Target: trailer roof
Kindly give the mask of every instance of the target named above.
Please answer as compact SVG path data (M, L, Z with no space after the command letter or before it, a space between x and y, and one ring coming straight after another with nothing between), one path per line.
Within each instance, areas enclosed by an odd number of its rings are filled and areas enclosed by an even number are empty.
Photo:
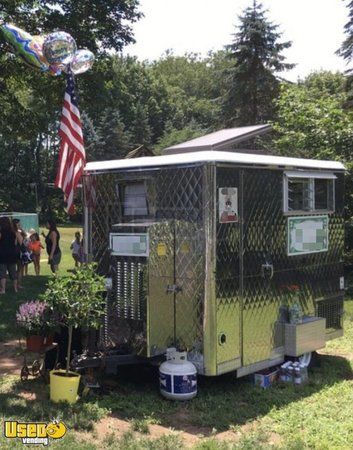
M269 167L279 167L287 169L293 168L312 169L319 169L341 171L346 169L342 163L335 161L317 160L265 155L216 151L200 151L187 153L129 159L122 159L92 162L86 163L85 172L96 172L123 169L136 169L140 168L182 165L211 162L220 163L229 163L243 165L251 165Z
M268 133L273 128L268 124L263 124L261 125L256 125L224 129L214 132L205 135L176 145L174 145L162 150L162 154L172 154L185 152L202 151L226 151L231 149L231 146L260 135Z

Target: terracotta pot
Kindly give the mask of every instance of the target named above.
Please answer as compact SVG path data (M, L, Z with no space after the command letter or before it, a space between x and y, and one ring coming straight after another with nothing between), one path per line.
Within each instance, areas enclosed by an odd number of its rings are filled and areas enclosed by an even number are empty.
M46 339L42 336L36 335L29 335L28 337L27 335L26 342L27 350L30 351L34 352L38 352L43 348L44 344L44 339Z

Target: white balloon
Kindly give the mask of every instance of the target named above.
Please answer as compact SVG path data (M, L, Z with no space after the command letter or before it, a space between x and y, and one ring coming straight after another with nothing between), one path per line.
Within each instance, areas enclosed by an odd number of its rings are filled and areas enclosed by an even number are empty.
M73 74L77 75L85 72L90 69L93 65L95 57L93 53L90 51L86 49L79 49L74 55L70 64L70 68Z
M69 64L72 60L77 48L76 43L72 36L68 33L61 31L50 33L45 39L43 45L43 53L47 60L51 65Z

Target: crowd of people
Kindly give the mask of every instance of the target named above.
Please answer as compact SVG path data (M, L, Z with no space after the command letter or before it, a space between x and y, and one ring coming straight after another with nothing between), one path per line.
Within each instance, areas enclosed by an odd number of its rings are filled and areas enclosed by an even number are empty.
M24 230L19 219L6 217L0 217L0 294L5 294L6 288L7 274L13 284L13 288L15 292L22 288L22 282L23 278L27 273L29 264L33 263L35 274L40 276L42 250L46 249L48 259L48 263L53 274L57 273L61 259L62 253L60 247L60 234L54 220L48 220L46 224L47 233L41 233L44 238L45 248L36 229ZM83 243L80 232L76 232L75 237L71 244L72 257L77 268L83 261Z

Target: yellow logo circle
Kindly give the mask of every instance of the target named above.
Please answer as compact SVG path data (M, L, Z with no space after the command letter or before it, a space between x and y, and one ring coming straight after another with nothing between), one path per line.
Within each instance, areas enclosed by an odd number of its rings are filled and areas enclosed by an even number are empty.
M53 423L49 423L46 427L46 431L49 438L57 439L62 438L65 434L67 430L66 425L62 422L51 422Z

